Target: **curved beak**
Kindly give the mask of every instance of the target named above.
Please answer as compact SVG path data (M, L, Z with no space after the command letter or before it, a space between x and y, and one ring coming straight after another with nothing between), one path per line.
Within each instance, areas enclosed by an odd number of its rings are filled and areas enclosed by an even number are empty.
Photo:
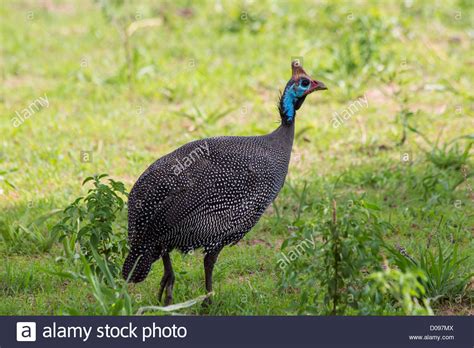
M327 90L327 88L324 83L316 80L311 79L311 83L310 88L306 91L305 95L309 95L311 93L315 91L322 90Z
M324 83L316 80L312 80L311 83L311 91L323 90L327 90L327 88Z

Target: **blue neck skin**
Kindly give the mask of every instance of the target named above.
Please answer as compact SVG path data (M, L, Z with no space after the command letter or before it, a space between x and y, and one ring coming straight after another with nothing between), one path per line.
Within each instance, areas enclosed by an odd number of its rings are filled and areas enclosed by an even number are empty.
M303 97L308 87L308 85L306 88L300 85L295 88L295 83L291 79L287 84L280 101L280 112L283 122L288 125L293 123L296 111L295 106L298 100Z
M295 83L293 83L285 89L285 91L282 97L282 103L281 101L283 114L282 116L286 118L285 121L288 123L292 123L294 119L295 113L295 108L294 106L296 102L297 98L297 96L293 87Z

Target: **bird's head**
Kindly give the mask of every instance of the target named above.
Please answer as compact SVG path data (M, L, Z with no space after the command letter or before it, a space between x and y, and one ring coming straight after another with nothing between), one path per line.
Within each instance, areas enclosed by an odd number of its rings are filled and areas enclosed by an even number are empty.
M306 96L317 90L326 90L327 88L322 82L312 79L304 70L298 61L293 61L291 66L292 68L292 77L288 82L280 98L279 109L282 120L285 124L291 124L294 120L296 111L300 108L304 101Z

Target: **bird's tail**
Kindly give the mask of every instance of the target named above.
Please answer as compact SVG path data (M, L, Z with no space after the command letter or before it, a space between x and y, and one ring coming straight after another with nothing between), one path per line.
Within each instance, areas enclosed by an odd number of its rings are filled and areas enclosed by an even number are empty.
M132 248L124 263L122 270L122 274L123 278L129 282L136 283L143 281L147 276L150 271L152 263L155 261L149 253L144 253L134 248Z

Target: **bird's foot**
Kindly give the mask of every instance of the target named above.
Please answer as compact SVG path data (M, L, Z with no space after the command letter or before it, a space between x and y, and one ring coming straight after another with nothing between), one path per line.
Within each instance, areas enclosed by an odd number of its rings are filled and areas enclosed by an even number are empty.
M203 308L208 308L212 305L212 301L213 303L211 296L213 295L209 295L209 297L207 297L203 300L202 305Z

